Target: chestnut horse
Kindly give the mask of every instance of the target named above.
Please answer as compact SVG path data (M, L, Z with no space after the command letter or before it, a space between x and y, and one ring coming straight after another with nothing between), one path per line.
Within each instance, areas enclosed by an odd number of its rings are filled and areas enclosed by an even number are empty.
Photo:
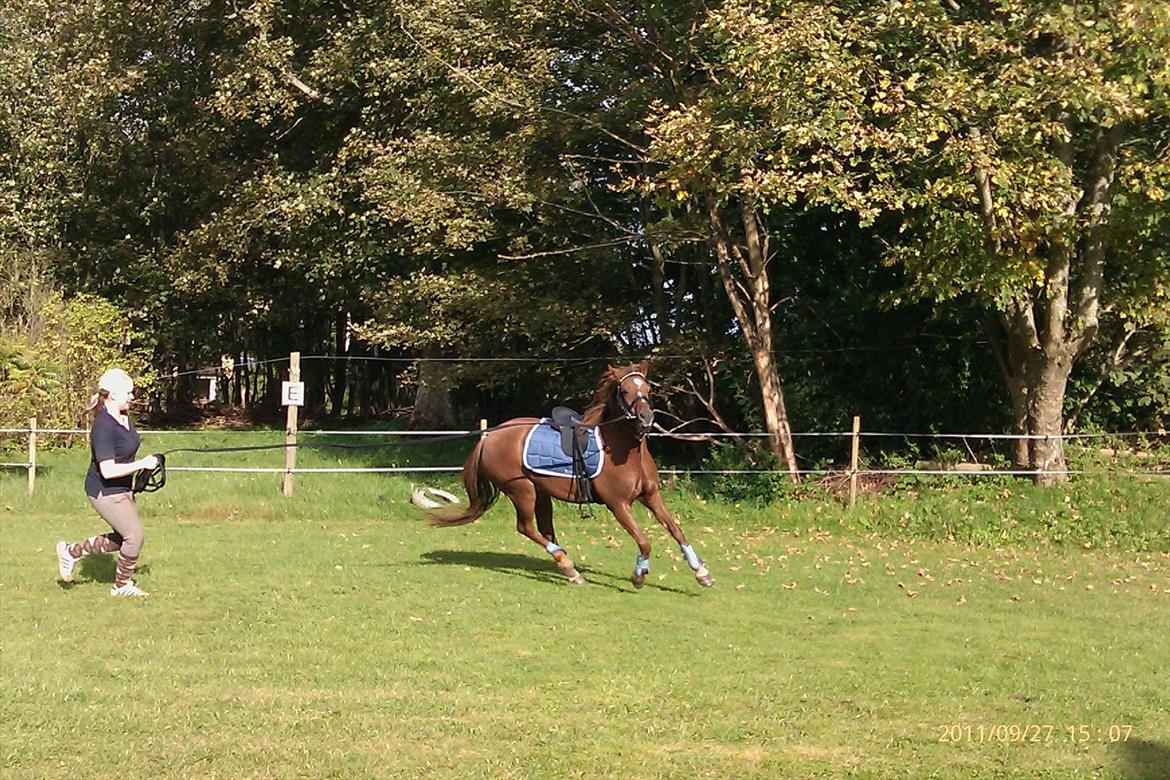
M605 452L601 472L591 481L594 498L605 504L639 547L631 583L641 589L650 570L651 542L640 528L631 509L633 501L641 501L674 538L700 584L709 588L715 584L703 561L697 556L660 495L657 467L648 450L644 435L652 428L654 413L650 401L645 362L618 368L610 365L600 378L592 401L581 418L582 425L598 427ZM434 515L432 524L445 527L468 524L480 518L503 492L515 506L518 532L546 550L552 556L561 572L574 584L585 584L572 561L557 543L553 523L552 499L572 501L575 494L575 479L536 474L524 465L522 449L529 430L540 421L535 418L514 418L490 430L482 437L465 462L461 477L470 502L467 510L450 510Z

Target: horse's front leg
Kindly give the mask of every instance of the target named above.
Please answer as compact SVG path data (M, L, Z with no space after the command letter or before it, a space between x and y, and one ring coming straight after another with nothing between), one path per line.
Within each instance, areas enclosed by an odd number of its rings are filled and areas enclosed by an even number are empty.
M640 550L636 559L634 572L631 581L635 588L641 589L650 570L650 558L651 546L648 538L641 529L634 517L630 504L626 503L610 504L609 507L618 521L634 540Z
M692 548L678 523L666 506L659 491L652 490L643 494L640 499L668 531L679 545L681 551L695 575L697 582L704 587L714 587L714 581L704 562Z

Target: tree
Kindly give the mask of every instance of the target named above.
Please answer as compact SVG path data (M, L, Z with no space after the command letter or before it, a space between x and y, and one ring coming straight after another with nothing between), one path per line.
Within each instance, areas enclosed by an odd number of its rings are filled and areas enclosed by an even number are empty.
M984 308L1014 412L1014 431L1028 436L1016 454L1020 466L1040 471L1040 483L1062 479L1063 406L1070 372L1097 335L1103 316L1126 316L1140 323L1166 307L1169 277L1164 210L1169 172L1164 128L1170 112L1170 62L1163 56L1170 42L1170 13L1162 3L1064 4L1039 0L1006 0L968 4L907 0L878 6L853 2L776 4L766 14L745 3L728 3L706 27L721 53L723 98L666 114L663 125L676 161L670 176L679 180L717 150L734 150L742 188L758 200L822 203L855 212L868 224L884 211L898 214L902 234L892 245L886 261L903 265L911 282L904 298L967 299Z
M683 127L724 94L707 39L696 32L710 16L709 4L698 2L649 4L601 0L569 4L577 13L572 36L556 37L564 51L555 105L567 105L573 114L588 116L590 127L601 128L594 141L576 153L574 160L593 174L585 180L591 186L636 195L616 222L628 225L652 270L654 307L660 335L669 335L665 289L665 263L680 257L707 267L730 305L730 322L707 322L706 339L721 342L729 330L739 334L750 354L760 396L760 408L773 454L796 480L797 468L788 413L775 357L773 313L776 306L769 267L776 254L766 217L773 204L746 190L737 161L742 149L702 144ZM707 243L706 258L685 250L697 239ZM677 302L682 299L681 278L674 280Z
M1094 11L1037 0L944 4L912 1L622 3L620 0L570 0L564 3L436 0L408 6L261 0L243 4L90 0L56 8L43 0L14 0L0 26L0 252L23 268L47 264L68 293L96 293L127 312L158 356L185 368L297 350L345 356L345 350L439 358L459 354L589 358L615 354L695 354L683 397L728 426L763 418L780 463L796 468L787 424L788 391L804 418L902 373L884 363L854 384L822 365L784 355L792 346L816 348L812 309L849 320L875 340L915 332L914 313L982 311L997 339L1020 425L1038 437L1022 465L1049 462L1039 447L1054 430L1050 403L1063 371L1086 361L1084 349L1107 334L1090 361L1113 375L1135 371L1142 389L1122 391L1157 403L1158 316L1166 308L1165 11L1147 0ZM566 364L484 364L448 378L457 396L500 410L555 393L519 377L575 387ZM304 373L318 411L354 408L355 376L347 360L305 363ZM1075 388L1138 420L1140 409L1094 377L1065 374ZM242 371L233 375L250 393L271 386ZM963 348L949 353L959 370L974 365ZM878 306L910 304L893 317L878 316Z

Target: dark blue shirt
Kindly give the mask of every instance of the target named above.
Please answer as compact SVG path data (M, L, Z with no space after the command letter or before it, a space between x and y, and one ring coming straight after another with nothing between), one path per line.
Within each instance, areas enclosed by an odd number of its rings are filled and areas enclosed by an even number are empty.
M122 426L103 405L97 413L90 433L91 461L85 482L86 495L97 498L100 493L104 495L129 492L132 488L132 475L110 479L103 478L98 465L101 461L112 460L120 465L135 461L141 438L131 421L128 429Z

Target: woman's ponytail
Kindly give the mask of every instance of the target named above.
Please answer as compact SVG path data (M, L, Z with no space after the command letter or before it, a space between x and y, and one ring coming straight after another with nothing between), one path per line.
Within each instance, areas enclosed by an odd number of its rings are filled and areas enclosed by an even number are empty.
M88 403L83 410L82 417L91 423L96 419L97 411L109 396L109 391L100 388L97 393L93 394L90 398Z

